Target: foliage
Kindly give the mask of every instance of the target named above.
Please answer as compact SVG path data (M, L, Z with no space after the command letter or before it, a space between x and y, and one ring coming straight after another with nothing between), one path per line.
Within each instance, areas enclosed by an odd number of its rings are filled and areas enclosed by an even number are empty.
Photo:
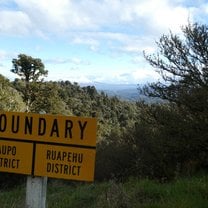
M201 144L198 140L198 136L192 119L186 113L182 114L180 110L175 105L167 104L151 104L137 103L139 111L137 121L134 126L128 127L123 132L114 130L97 145L96 168L96 180L110 179L125 180L129 175L159 179L161 181L171 180L180 175L191 175L197 173L204 165L207 159L203 152L201 152Z
M184 108L197 119L198 118L202 122L207 122L208 108L208 67L208 26L196 23L194 24L189 24L182 28L183 38L173 34L167 35L163 35L157 43L159 50L158 54L149 55L145 55L148 62L154 67L155 67L160 74L163 81L150 84L143 89L143 93L149 96L158 97L175 103L179 106Z
M19 76L23 82L21 85L21 92L23 96L23 100L25 101L26 105L26 111L30 111L31 106L33 102L32 103L31 97L35 90L34 87L37 81L38 82L42 76L45 76L49 73L47 72L49 71L45 70L44 65L41 60L42 59L37 58L33 58L24 54L19 54L18 57L18 59L13 59L12 61L13 67L11 70L11 71Z
M81 116L96 117L98 120L98 142L105 139L106 137L110 135L111 131L116 129L122 132L126 128L133 125L137 114L137 108L135 103L120 100L116 97L109 97L104 92L98 93L94 86L81 87L76 83L72 83L68 81L55 83L59 92L59 96L66 104L66 109L70 111L73 115L77 116Z
M123 133L120 133L115 130L113 131L112 131L110 135L103 140L101 141L97 144L96 161L96 165L95 174L96 180L121 180L127 178L128 176L133 174L132 169L134 165L135 160L134 153L131 146L127 143L127 139L125 137Z
M21 95L18 91L13 88L8 79L7 79L1 75L0 76L0 110L11 111L24 111L25 107L25 105L22 99Z
M21 79L25 81L25 82L29 82L31 81L35 82L39 81L40 77L45 76L48 74L48 71L43 68L45 68L43 63L42 63L41 59L32 57L24 54L19 54L17 59L13 59L12 61L13 67L11 70L11 71L21 77Z
M206 208L208 205L208 179L207 174L190 178L182 178L170 183L164 183L162 184L152 180L135 178L131 177L126 182L120 183L113 181L89 184L78 183L74 184L74 183L69 184L57 182L48 184L47 199L47 208L66 208L70 207L83 208L119 208L117 207L126 208L137 208L139 207L143 208L147 207L168 208L173 208L177 207L186 208ZM12 189L0 192L0 203L2 208L20 208L24 207L25 197L25 187L19 186Z
M72 114L67 108L65 101L60 98L59 94L59 90L57 85L55 84L57 83L49 82L39 82L34 85L34 92L32 95L33 105L32 103L31 110L33 112L42 112L42 111L46 113L55 114L70 115Z
M200 168L207 169L208 165L208 136L207 132L208 118L208 57L208 26L195 23L182 27L183 37L173 34L171 31L169 35L163 35L157 43L159 53L150 55L144 55L147 60L158 72L163 80L158 82L149 84L139 90L143 93L148 96L160 98L170 103L163 107L153 105L148 108L149 120L146 120L145 125L151 136L147 140L147 153L151 146L155 149L160 143L161 147L156 152L152 150L153 154L159 157L156 160L160 171L162 162L162 167L169 167L171 171L167 175L173 174L172 164L179 172L186 169L186 172L193 172ZM156 159L153 155L149 158ZM139 127L143 129L144 125ZM142 145L139 142L138 146ZM159 155L163 153L165 155Z
M140 120L126 137L126 139L131 146L135 156L133 170L132 174L136 174L142 177L156 178L162 181L172 179L181 175L191 175L195 174L204 167L207 158L201 150L202 140L200 142L197 132L195 128L195 124L190 116L173 104L159 104L149 105L138 103L139 107L141 111L139 116Z

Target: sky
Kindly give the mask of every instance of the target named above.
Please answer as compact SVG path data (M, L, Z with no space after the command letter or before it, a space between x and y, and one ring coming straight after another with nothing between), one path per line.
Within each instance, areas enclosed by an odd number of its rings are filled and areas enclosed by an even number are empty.
M159 76L144 58L143 53L151 54L157 51L156 43L163 34L167 34L171 31L176 34L181 34L181 27L188 24L188 22L197 22L205 24L208 19L208 0L0 0L0 74L12 80L18 77L10 71L12 67L12 59L23 53L34 58L40 58L48 71L48 76L44 79L57 81L64 80L68 80L72 82L85 83L128 84L139 84L158 80Z

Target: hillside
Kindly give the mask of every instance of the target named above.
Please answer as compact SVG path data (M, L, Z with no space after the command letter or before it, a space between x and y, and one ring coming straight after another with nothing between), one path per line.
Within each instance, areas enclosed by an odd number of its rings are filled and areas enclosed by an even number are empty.
M93 117L97 117L97 138L96 155L95 178L98 181L110 180L114 179L119 180L124 180L130 176L136 177L157 179L159 181L168 181L182 175L192 175L196 173L200 170L206 170L207 159L206 155L207 149L201 147L206 147L207 143L207 126L205 122L207 114L195 115L183 108L178 107L173 103L162 103L131 102L128 100L120 99L116 96L110 96L102 90L112 91L117 93L121 91L125 94L135 90L136 86L118 86L113 85L81 86L77 83L72 83L68 81L51 82L38 82L30 83L30 112L39 112L43 111L49 114L57 114L78 116ZM8 101L9 94L5 97L2 96L7 92L8 86L14 88L22 96L25 92L25 84L23 80L17 79L13 82L5 81L5 90L1 91L3 105L1 110L7 110L4 106L11 106L10 111L15 111ZM0 183L4 187L6 181L12 185L17 183L16 179L3 174L0 178ZM17 97L13 97L14 101L21 106L25 99L21 100ZM5 79L2 78L2 84Z

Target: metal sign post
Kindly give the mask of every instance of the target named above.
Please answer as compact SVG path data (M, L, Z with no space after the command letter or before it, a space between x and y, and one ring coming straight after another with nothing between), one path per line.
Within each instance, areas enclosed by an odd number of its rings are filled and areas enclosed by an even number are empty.
M47 184L47 177L39 177L27 176L26 193L26 208L45 208L46 206L46 202Z
M47 185L47 177L41 177L27 176L26 189L26 201L25 208L44 208L46 207L46 203ZM35 159L36 143L33 143L33 152L32 167L32 171L31 169L32 175L34 175Z

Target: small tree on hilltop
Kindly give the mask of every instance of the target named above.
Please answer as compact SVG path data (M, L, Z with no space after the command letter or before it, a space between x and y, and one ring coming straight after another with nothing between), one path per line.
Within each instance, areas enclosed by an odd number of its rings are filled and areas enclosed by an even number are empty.
M13 67L10 71L18 75L25 84L25 87L23 91L22 89L23 97L23 98L26 103L27 108L26 111L29 111L32 103L31 96L33 92L33 88L32 86L38 82L43 80L42 76L47 76L48 72L49 71L45 70L44 64L42 63L41 59L37 58L34 58L30 56L28 56L24 54L19 54L17 59L13 59L12 61Z

